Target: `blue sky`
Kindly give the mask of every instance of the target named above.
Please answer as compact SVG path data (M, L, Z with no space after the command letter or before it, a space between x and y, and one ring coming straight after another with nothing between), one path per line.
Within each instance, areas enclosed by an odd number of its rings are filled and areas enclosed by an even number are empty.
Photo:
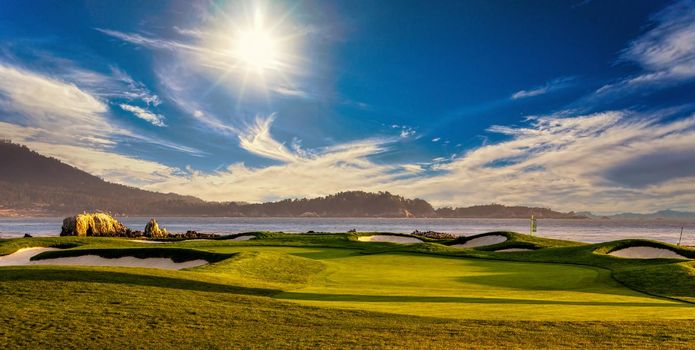
M550 206L557 209L604 212L672 209L695 210L695 39L695 2L691 1L402 1L299 1L72 1L7 1L0 2L0 137L11 139L114 182L155 190L195 195L208 200L260 201L327 194L345 190L385 190L428 200L438 206L492 203Z

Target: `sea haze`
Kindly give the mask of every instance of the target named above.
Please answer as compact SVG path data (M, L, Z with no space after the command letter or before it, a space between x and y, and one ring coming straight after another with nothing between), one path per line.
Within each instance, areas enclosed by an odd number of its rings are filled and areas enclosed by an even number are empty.
M500 230L529 233L529 219L435 219L413 218L212 218L190 217L159 217L158 221L161 226L166 228L171 232L184 232L188 230L209 233L228 234L253 231L314 232L344 232L348 230L410 233L415 230L431 230L447 232L465 236L486 232ZM644 221L632 220L615 220L547 219L538 221L538 235L543 237L572 240L594 243L629 238L637 238L657 240L673 243L678 243L681 227L684 227L682 244L695 245L695 222L685 222L665 220ZM0 218L0 238L20 237L27 233L36 236L58 236L63 218L54 217L50 218ZM150 217L123 217L118 219L132 229L143 229Z

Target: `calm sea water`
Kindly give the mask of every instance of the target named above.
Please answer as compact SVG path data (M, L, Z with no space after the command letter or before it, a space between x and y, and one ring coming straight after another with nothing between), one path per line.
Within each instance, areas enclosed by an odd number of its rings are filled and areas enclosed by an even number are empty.
M498 230L506 230L526 233L529 229L529 221L525 219L423 219L347 218L238 218L162 217L157 219L161 227L165 227L171 232L184 232L188 230L195 230L199 232L225 234L264 230L269 231L300 232L312 231L321 232L344 232L348 230L410 233L415 230L430 230L448 232L458 235L469 235ZM624 220L564 220L548 219L538 221L538 236L573 240L593 243L628 238L638 238L651 239L674 243L678 241L681 227L684 227L683 244L695 245L695 222L658 221L644 222ZM63 218L55 218L0 218L0 238L20 237L27 233L36 236L58 236ZM142 230L149 218L141 217L124 217L119 219L128 227Z

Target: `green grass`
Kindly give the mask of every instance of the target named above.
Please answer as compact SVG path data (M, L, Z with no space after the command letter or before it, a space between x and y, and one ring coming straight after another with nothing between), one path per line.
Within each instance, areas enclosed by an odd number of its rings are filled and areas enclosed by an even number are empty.
M453 241L433 241L409 245L357 242L358 234L288 234L257 232L258 241L209 240L150 245L120 239L64 237L0 240L0 255L31 246L64 246L72 249L47 253L41 258L95 254L106 257L137 256L171 257L180 260L206 258L214 264L181 271L129 268L34 266L0 268L0 348L53 347L185 347L242 347L339 348L369 347L442 348L479 347L485 348L592 347L662 347L687 348L695 339L695 299L695 272L692 261L620 259L604 253L630 245L651 245L670 248L690 257L694 251L647 241L619 241L590 245L503 232L509 239L500 248L527 246L538 250L530 252L498 253L481 249L462 249L446 246Z
M97 348L112 349L135 348L327 348L421 348L440 349L463 348L612 348L619 347L644 348L657 346L686 349L695 339L690 321L599 322L481 321L463 321L310 307L278 301L266 297L226 292L153 286L132 281L114 288L114 284L101 282L69 282L22 279L10 282L3 279L0 288L3 299L0 315L0 347L5 349L50 348ZM64 268L54 268L50 271L68 271Z

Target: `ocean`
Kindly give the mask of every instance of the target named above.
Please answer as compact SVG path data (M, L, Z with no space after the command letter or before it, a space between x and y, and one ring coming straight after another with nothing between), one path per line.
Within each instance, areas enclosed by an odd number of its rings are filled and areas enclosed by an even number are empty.
M229 234L253 231L314 232L344 232L348 230L410 233L416 229L421 231L432 230L467 236L485 232L501 230L529 233L529 219L471 219L377 218L218 218L196 217L159 217L157 222L171 232L183 232L190 230L207 233ZM695 246L695 222L685 222L661 220L655 221L610 220L582 220L542 219L538 221L537 236L564 239L593 243L629 238L637 238L657 240L672 243L678 243L681 227L683 227L683 244ZM22 237L26 232L34 236L58 236L63 219L56 217L41 218L0 218L0 238ZM130 228L142 230L150 217L120 217L120 221Z

